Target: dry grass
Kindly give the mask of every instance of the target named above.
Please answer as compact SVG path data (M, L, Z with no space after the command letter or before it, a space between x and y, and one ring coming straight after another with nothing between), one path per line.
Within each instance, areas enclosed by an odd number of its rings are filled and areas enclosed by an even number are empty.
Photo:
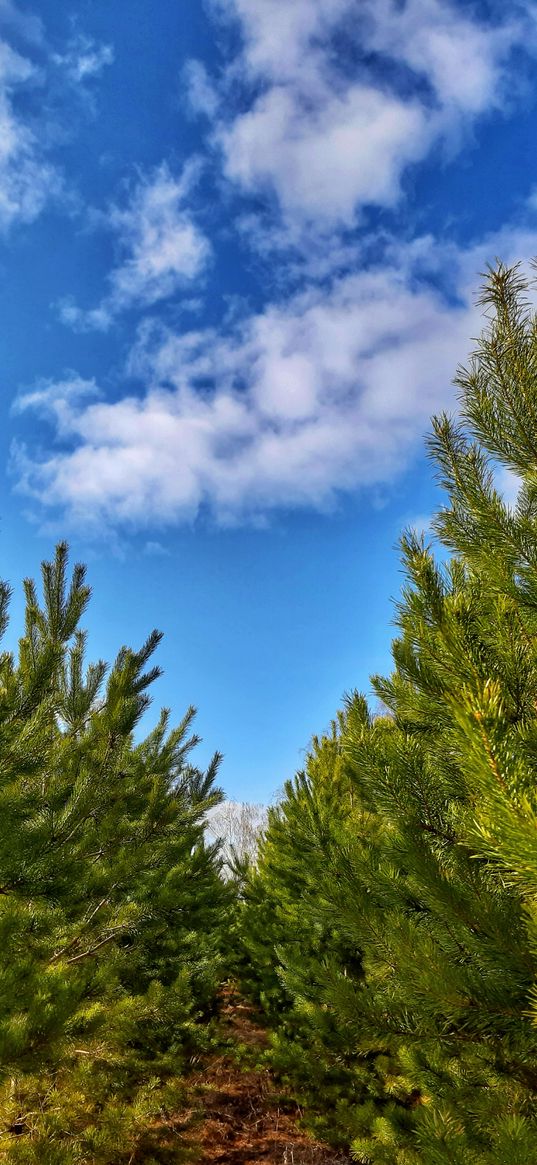
M276 1091L270 1072L266 1069L241 1069L231 1053L212 1058L198 1074L194 1083L204 1114L195 1139L199 1165L318 1165L345 1165L349 1160L326 1145L315 1141L299 1128L300 1110L291 1099L282 1101L281 1091ZM265 1033L256 1023L252 1009L228 992L223 1012L224 1033L239 1044L261 1048L266 1041Z

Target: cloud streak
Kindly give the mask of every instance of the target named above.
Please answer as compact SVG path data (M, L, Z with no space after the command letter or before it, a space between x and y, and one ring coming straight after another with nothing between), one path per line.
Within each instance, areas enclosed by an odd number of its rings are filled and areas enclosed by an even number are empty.
M116 236L119 260L108 276L109 291L97 307L85 310L71 300L64 300L60 306L60 316L63 322L80 331L108 330L117 315L131 308L147 308L183 289L202 274L210 259L211 247L208 239L196 223L187 203L199 169L195 163L186 167L179 177L173 175L168 165L163 164L150 175L142 176L134 188L126 205L122 207L114 205L102 220L102 225Z
M62 93L86 94L84 83L99 74L104 66L111 63L113 56L111 48L81 35L71 41L63 55L50 50L41 19L33 14L21 11L9 0L0 0L0 233L5 236L18 224L31 224L52 201L69 200L65 182L59 169L50 159L51 149L57 136L58 127L43 109L46 105L43 96L51 79L56 87L59 81ZM24 44L24 54L14 49L9 41L13 35Z
M17 112L16 99L19 93L39 84L42 80L39 71L31 61L13 50L6 41L0 40L0 232L4 234L17 223L30 223L40 214L48 200L59 193L61 185L57 172L44 156L40 147L38 137L28 121Z
M64 70L70 82L75 85L79 85L99 75L105 67L112 64L114 60L114 51L111 45L97 42L93 38L83 34L79 34L67 46L65 52L53 54L52 61L58 66Z

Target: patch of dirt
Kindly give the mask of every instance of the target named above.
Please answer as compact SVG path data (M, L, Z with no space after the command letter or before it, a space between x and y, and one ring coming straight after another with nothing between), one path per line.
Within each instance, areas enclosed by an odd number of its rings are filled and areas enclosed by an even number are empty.
M195 1138L198 1153L196 1165L345 1165L349 1160L326 1145L314 1140L298 1127L301 1111L291 1098L282 1100L281 1090L277 1090L270 1071L262 1068L242 1069L231 1052L214 1058L199 1072L193 1084L205 1112ZM262 1048L267 1042L267 1035L257 1023L254 1010L235 996L231 990L226 993L222 1016L223 1035L239 1045Z

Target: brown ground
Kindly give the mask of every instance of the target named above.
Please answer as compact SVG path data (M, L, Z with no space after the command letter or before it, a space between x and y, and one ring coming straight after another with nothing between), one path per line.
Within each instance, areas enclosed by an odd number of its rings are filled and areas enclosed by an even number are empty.
M198 1151L197 1165L344 1165L349 1159L311 1138L297 1126L301 1115L298 1107L291 1099L282 1101L281 1089L277 1091L269 1070L262 1068L241 1068L231 1052L213 1058L199 1073L194 1082L196 1092L205 1113L196 1135ZM266 1033L257 1025L254 1010L231 993L226 996L223 1012L223 1034L238 1044L261 1048L266 1042Z

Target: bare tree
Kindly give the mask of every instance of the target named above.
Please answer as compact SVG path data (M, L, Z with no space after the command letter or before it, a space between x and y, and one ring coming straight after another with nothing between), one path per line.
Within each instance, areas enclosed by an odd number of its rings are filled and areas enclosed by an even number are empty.
M207 833L212 839L221 841L224 860L229 866L234 854L240 859L247 857L255 861L259 838L267 823L267 806L259 803L238 802L226 799L207 814Z

